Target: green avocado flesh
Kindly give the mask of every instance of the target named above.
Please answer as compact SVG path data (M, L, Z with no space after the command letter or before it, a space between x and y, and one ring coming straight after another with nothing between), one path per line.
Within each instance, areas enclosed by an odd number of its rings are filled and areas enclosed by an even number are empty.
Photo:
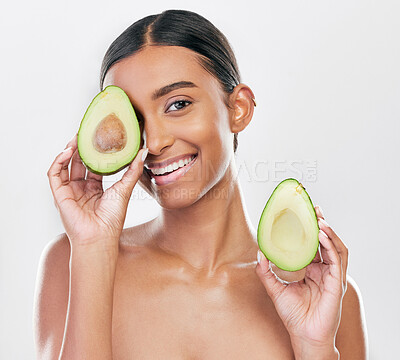
M78 134L78 151L82 161L88 170L96 174L105 175L111 175L121 170L127 166L132 162L139 150L141 141L141 133L138 121L135 112L128 96L121 88L112 85L106 87L104 90L97 94L90 104L81 122Z
M319 228L314 207L311 200L304 187L295 179L289 178L278 184L269 199L263 211L258 225L257 236L259 248L269 260L282 270L289 271L297 271L307 266L314 258L317 252L319 244Z

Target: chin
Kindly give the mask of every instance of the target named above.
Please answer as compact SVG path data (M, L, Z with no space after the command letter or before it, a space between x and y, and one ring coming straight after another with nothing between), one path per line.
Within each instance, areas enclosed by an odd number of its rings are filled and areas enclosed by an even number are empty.
M174 209L185 208L192 205L200 199L201 195L198 189L187 187L172 187L170 188L163 188L156 190L157 192L155 198L158 203L162 208L169 209Z
M213 188L223 175L222 169L214 170L214 168L208 169L202 169L201 164L197 161L197 155L193 165L179 180L163 185L157 185L152 175L149 170L145 168L141 177L140 178L140 184L151 197L155 199L162 208L169 209L174 209L185 208L192 205L202 198L207 195L208 191Z
M174 186L168 187L169 186L162 187L158 187L153 183L148 175L144 173L140 178L138 182L141 187L145 190L147 194L151 196L162 208L169 209L173 209L184 208L191 205L197 201L200 197L198 195L199 191L193 187L183 185L178 187ZM185 183L189 185L191 183Z

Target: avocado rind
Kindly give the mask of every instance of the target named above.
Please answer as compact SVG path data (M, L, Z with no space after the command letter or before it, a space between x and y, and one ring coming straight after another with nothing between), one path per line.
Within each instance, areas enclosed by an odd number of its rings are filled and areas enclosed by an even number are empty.
M319 229L316 212L314 206L308 193L299 181L293 178L287 178L279 183L274 189L265 206L261 214L257 230L257 240L260 249L267 258L279 268L286 271L297 271L302 269L311 263L317 253L319 245L319 240L318 235ZM295 187L302 186L301 195L307 206L307 210L309 210L309 215L311 216L312 228L311 238L309 241L310 247L308 256L301 265L293 266L289 265L285 257L286 253L282 252L282 260L280 254L271 254L266 243L264 231L265 223L265 217L269 215L268 212L270 208L270 205L275 199L280 190L284 188L284 186L289 185Z
M141 130L133 107L128 96L120 87L113 85L109 85L95 96L89 105L81 121L78 133L78 152L83 164L90 172L100 175L111 175L116 173L128 166L135 158L140 148L141 142ZM92 133L91 132L104 114L100 116L92 113L102 107L110 111L114 109L124 114L119 118L127 129L127 144L125 148L120 151L113 154L103 154L95 150L91 142ZM117 105L110 103L114 98ZM109 101L109 104L104 102Z

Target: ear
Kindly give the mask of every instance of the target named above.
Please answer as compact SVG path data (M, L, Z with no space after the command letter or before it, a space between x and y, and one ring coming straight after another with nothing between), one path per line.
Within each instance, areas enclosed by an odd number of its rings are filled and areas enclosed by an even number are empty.
M245 129L250 122L253 116L254 108L256 105L254 95L251 89L247 85L240 83L234 89L234 91L230 94L229 99L231 107L231 118L230 125L232 133L238 133Z

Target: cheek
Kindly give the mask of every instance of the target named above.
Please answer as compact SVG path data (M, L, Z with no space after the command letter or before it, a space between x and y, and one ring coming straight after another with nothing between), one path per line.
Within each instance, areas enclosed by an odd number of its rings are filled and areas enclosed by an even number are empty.
M207 149L212 151L211 157L216 158L221 162L225 162L228 157L230 157L230 151L233 146L233 135L230 130L228 113L226 107L221 105L220 107L215 109L207 118L206 135L204 140L207 145Z
M221 177L225 171L226 165L229 159L231 149L233 149L233 136L228 125L228 118L226 113L219 112L214 109L213 111L204 111L201 116L197 115L196 118L187 129L186 134L182 133L188 141L193 143L199 149L200 153L202 179L207 181Z
M192 142L194 145L199 147L202 152L208 152L213 149L219 152L223 149L224 143L229 135L229 127L226 126L227 122L226 114L211 106L203 106L204 111L197 111L193 113L192 117L187 119L186 125L177 127L178 133L177 134L180 139L187 139L188 142Z

